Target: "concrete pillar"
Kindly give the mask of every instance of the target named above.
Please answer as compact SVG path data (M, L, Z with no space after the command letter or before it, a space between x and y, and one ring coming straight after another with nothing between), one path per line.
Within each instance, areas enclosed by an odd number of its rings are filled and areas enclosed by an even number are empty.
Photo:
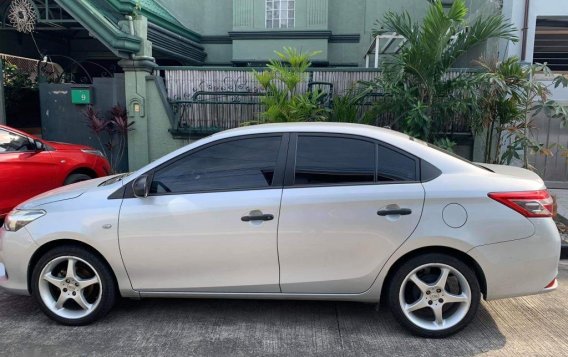
M148 25L147 18L139 16L133 22L133 26L134 34L141 38L143 42L141 49L137 54L128 59L120 60L119 65L123 68L125 75L125 100L128 113L129 121L134 121L133 130L128 133L128 148L129 170L133 171L147 164L150 160L149 132L151 129L149 123L149 116L147 115L148 97L147 93L146 76L151 75L156 65L155 61L152 55L152 47L151 42L147 40L147 29Z
M155 62L148 60L120 60L119 65L123 68L125 75L125 99L129 120L134 122L133 130L128 133L128 150L129 170L132 171L141 167L150 162L149 131L151 130L147 113L147 104L148 106L147 94L146 77L152 73L153 69L156 65Z

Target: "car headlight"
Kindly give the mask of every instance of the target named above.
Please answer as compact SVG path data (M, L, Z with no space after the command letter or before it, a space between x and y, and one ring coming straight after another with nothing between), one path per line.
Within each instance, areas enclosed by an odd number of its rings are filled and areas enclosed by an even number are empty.
M84 153L90 154L102 157L104 157L104 155L100 150L90 149L82 149L81 151Z
M32 222L45 215L47 211L41 210L14 210L7 215L5 219L4 225L5 231L17 231L26 225Z

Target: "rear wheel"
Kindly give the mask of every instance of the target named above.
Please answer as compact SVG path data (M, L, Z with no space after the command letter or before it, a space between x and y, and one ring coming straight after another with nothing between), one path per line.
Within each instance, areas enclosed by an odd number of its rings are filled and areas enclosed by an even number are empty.
M89 180L93 178L94 177L88 176L90 175L79 173L75 173L77 174L72 174L67 177L64 182L64 185L68 185L80 182Z
M116 299L116 288L110 269L95 255L83 248L74 246L63 246L54 249L45 254L34 267L32 278L32 294L39 304L41 310L53 320L66 325L84 325L94 322L108 313L111 309Z
M395 318L415 335L433 338L447 337L463 329L474 317L479 305L481 294L477 277L470 267L461 261L448 255L431 253L413 258L402 265L394 275L390 282L389 291L389 304Z

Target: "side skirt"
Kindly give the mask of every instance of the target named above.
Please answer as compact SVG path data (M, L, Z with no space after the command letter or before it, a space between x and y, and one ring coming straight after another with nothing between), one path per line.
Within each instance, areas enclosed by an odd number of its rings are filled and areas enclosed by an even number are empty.
M261 299L284 300L311 300L334 301L350 301L359 302L378 303L379 301L378 294L369 294L369 291L361 294L307 294L285 293L215 293L193 292L148 292L140 291L140 298L203 298L226 299Z

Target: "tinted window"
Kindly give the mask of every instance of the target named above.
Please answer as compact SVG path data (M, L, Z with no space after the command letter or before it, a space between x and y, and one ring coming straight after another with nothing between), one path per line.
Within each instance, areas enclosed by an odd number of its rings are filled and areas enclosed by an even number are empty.
M4 130L0 130L0 153L5 152L15 152L28 151L32 150L32 144L27 137L12 133Z
M416 162L415 160L394 150L378 145L378 172L377 179L379 182L390 181L417 181Z
M366 141L348 138L334 137L300 136L298 140L295 175L295 185L301 185L312 184L316 185L323 184L368 183L374 182L375 162L375 144Z
M189 155L156 172L154 176L151 193L176 193L223 190L250 189L263 188L271 186L274 174L281 142L281 136L273 137L252 138L235 140L214 145Z

